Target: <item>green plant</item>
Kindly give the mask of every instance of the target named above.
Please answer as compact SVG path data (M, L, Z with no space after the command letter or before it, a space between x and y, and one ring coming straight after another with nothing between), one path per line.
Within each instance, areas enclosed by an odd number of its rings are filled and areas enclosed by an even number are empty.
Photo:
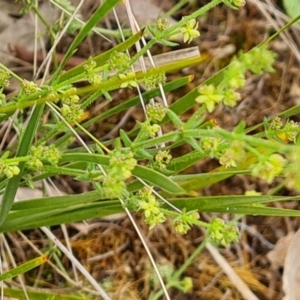
M182 61L143 71L135 72L131 69L132 65L157 43L173 45L167 38L182 33L184 42L190 42L199 35L196 18L222 2L236 8L243 5L244 1L214 0L169 28L164 20L158 20L157 24L146 29L153 37L133 58L126 51L142 39L145 28L106 52L90 58L85 62L63 73L64 64L73 56L77 47L95 26L119 1L111 0L104 2L81 29L68 50L64 58L48 81L42 85L24 80L2 65L0 76L1 96L0 121L8 120L14 113L30 115L27 126L22 130L17 144L3 152L0 161L0 188L3 194L0 210L0 231L6 232L54 225L101 217L124 211L128 213L140 211L150 229L165 221L167 217L172 217L176 233L185 234L193 224L207 228L208 240L226 246L238 239L238 232L234 222L227 222L213 217L210 223L199 220L199 212L217 212L247 215L288 216L300 216L300 211L276 208L264 205L276 201L299 200L299 197L285 197L269 195L212 197L199 196L199 190L237 174L248 174L271 183L276 176L282 176L289 188L300 189L299 164L299 125L287 119L299 111L299 106L282 113L278 118L265 120L260 126L261 132L256 134L242 122L231 131L220 128L211 122L205 121L206 111L213 112L216 106L221 104L233 108L241 98L238 90L244 87L246 70L259 74L273 71L272 65L276 56L267 49L267 41L246 53L241 53L224 69L168 107L165 103L155 103L152 99L163 92L168 93L190 82L191 75L165 83L165 74L199 62L202 58ZM34 199L21 202L14 202L15 195L19 187L27 185L34 186L35 182L60 174L68 175L80 181L89 181L95 190L81 194ZM145 122L140 122L130 131L120 130L118 137L104 142L98 140L87 130L91 124L127 110L141 102L145 108ZM110 101L110 92L123 88L137 88L144 83L148 90L115 106L87 121L81 122L85 109L101 96ZM185 169L208 157L219 159L220 166L211 172L203 174L184 174ZM20 81L22 87L14 97L7 97L3 92L11 76ZM183 145L189 145L191 152L173 159L171 152ZM200 104L199 109L184 123L180 117L195 104ZM82 147L70 148L71 137L77 138ZM49 123L41 125L41 117L45 112L51 116ZM86 145L79 136L79 132L89 137L93 144ZM164 132L164 126L167 122L175 128L169 132ZM85 81L87 86L75 88L75 83ZM29 1L29 9L37 10L33 2Z

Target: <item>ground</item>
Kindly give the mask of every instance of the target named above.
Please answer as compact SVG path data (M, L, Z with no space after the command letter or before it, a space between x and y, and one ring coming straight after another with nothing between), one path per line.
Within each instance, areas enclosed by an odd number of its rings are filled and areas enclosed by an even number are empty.
M150 293L159 286L156 280L146 253L131 223L125 214L90 222L87 228L80 224L67 225L71 244L75 255L97 280L113 291L114 299L147 299ZM235 11L223 5L216 7L198 22L202 37L192 44L197 45L202 53L210 52L214 57L207 62L172 75L192 74L196 77L190 85L169 96L168 100L172 102L226 65L234 55L241 50L246 51L257 45L275 32L273 25L280 24L281 15L271 10L275 7L280 10L280 3L265 1L252 0L242 9ZM242 120L249 126L261 123L265 117L271 117L299 103L299 61L296 54L291 49L292 44L299 45L296 35L300 32L297 26L286 39L279 37L270 43L270 48L278 54L274 73L259 76L248 74L246 87L242 91L242 100L235 109L220 107L207 119L213 118L223 128L231 129ZM277 267L268 254L281 238L296 230L299 221L292 218L270 218L249 216L240 219L239 224L241 231L240 242L219 250L237 273L260 300L282 300L282 261ZM174 287L170 292L171 299L238 300L242 298L234 282L230 281L219 264L215 262L210 253L204 249L185 270L181 278L188 277L192 279L193 288L185 294ZM178 269L195 251L203 239L204 231L194 226L184 237L175 233L170 220L150 231L137 213L135 218L141 228L157 264L164 267L164 272ZM202 192L207 195L243 195L246 190L255 190L266 194L280 183L280 179L272 186L240 175L212 186ZM76 56L87 59L91 54L107 50L111 44L96 36L90 36L81 46ZM90 185L82 185L69 179L59 177L56 183L67 193L83 192L89 189ZM101 138L109 133L123 116L114 116L107 124L97 123L90 129L96 137ZM46 266L43 274L47 274L47 278L41 278L44 287L59 287L63 279ZM9 234L9 239L14 242L13 253L24 253L16 255L19 261L28 254L33 255L29 246L22 246L22 252L18 251L19 234ZM191 3L175 13L174 18L178 20L209 1L190 1ZM38 247L48 247L47 242L38 230L25 233ZM132 120L144 118L141 109L137 108L126 115L126 129L133 125ZM194 172L207 171L215 167L215 162L205 161L195 166ZM62 54L74 36L70 35L57 47ZM90 108L90 114L94 115L103 109L100 102ZM120 100L128 97L131 91L111 95ZM173 50L166 47L158 46L152 50L157 53ZM64 240L61 228L52 228L56 236ZM169 8L178 1L163 1L162 5ZM280 195L294 195L293 191L281 189ZM94 7L88 6L83 13L86 18ZM201 214L202 220L209 220L213 214ZM283 207L296 208L298 203L288 203ZM27 278L29 282L39 274L30 273ZM66 268L70 268L68 261L62 258ZM262 9L266 10L273 23L267 18ZM280 259L285 254L275 253L276 257ZM108 26L115 26L114 22L107 20ZM228 215L222 215L224 219L233 218ZM181 44L178 48L188 46ZM283 206L278 202L275 206Z

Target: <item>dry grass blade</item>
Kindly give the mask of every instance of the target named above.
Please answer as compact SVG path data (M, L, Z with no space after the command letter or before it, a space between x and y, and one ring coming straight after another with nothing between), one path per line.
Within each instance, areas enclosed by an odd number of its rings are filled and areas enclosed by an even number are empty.
M216 248L215 248L209 243L207 243L206 246L207 249L224 272L228 277L234 284L237 289L246 300L259 300L252 292L246 284L236 273L233 269L219 252Z
M44 227L40 229L47 235L47 237L51 239L55 244L68 258L76 267L85 277L90 283L99 293L100 296L105 300L110 300L110 298L97 282L91 275L74 256L55 236L48 228Z

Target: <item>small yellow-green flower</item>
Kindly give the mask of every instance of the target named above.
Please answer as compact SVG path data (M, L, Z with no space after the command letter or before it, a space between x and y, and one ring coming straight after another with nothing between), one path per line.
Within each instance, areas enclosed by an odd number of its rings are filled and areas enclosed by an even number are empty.
M161 127L157 124L152 124L154 125L147 125L145 128L147 135L152 138L156 136L156 135L159 131Z
M200 95L197 97L196 97L195 101L199 103L205 104L207 109L210 113L214 110L216 104L220 103L223 100L224 96L217 91L213 85L203 85L198 88L198 91Z
M21 172L20 171L19 167L15 165L10 165L12 166L7 166L4 170L4 174L5 174L7 178L11 178L15 175L17 175Z
M189 21L180 29L182 34L183 34L183 39L185 43L189 43L195 38L200 36L200 33L197 28L198 28L198 21L197 23L195 19L193 19Z
M225 4L234 9L240 8L241 7L245 5L246 4L246 0L223 0Z
M10 84L9 80L11 76L10 76L9 72L5 71L7 70L1 69L0 70L0 87L8 87Z
M176 232L183 235L185 234L189 231L190 227L190 225L186 223L181 221L178 221L174 223L174 228Z
M149 217L145 218L145 223L149 225L149 230L150 230L157 226L158 224L163 223L166 221L166 218L162 212L157 213L159 214L151 214Z
M233 0L231 1L234 6L239 7L245 6L246 2L245 0Z
M235 151L233 149L229 148L228 149L227 148L221 157L220 156L219 162L220 164L225 166L225 168L236 167L237 167L237 163L235 157Z
M229 223L225 223L225 221L219 218L213 217L210 222L210 226L209 226L208 230L210 234L210 238L215 242L223 246L227 247L230 243L238 241L238 237L239 233L237 228L235 224Z
M144 213L145 218L149 218L152 215L157 215L160 213L159 204L159 203L154 196L149 196L149 197L148 201L141 201L138 203L140 211L141 210L143 210L143 215Z
M138 84L135 77L135 73L133 72L129 72L126 74L120 74L119 77L122 81L124 81L120 86L121 88L125 88L127 87L131 88L134 87L138 87Z
M40 89L37 85L37 84L31 81L23 80L23 82L21 84L22 89L23 89L26 94L31 94L36 92L40 90Z

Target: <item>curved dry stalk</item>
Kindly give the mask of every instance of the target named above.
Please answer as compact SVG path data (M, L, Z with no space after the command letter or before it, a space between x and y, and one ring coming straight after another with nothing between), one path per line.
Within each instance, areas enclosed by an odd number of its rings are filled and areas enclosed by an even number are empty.
M76 14L77 14L83 4L85 0L81 0L77 6L77 7L73 13L70 17L66 24L58 36L53 43L53 44L51 48L47 54L44 61L43 62L40 66L36 74L35 79L39 75L42 69L46 66L46 69L43 77L41 81L41 85L43 85L46 79L46 77L50 68L51 63L51 59L56 47L60 41L63 36L66 32L69 26L74 19Z
M98 283L74 256L57 238L47 227L42 227L41 229L46 235L60 250L60 251L64 253L68 258L76 267L87 280L95 289L104 300L109 300L111 299Z
M11 263L14 268L17 267L17 263L15 261L14 257L12 253L5 237L2 233L1 236L1 244L3 244L9 257ZM28 296L24 282L21 275L18 275L17 277L19 281L23 292L25 296L26 300L30 300L29 296ZM3 291L4 287L3 284L1 284L1 292L3 295ZM0 262L1 267L2 267L2 259L0 258L1 259ZM1 273L2 273L2 269L1 268ZM0 298L3 299L3 298L4 297Z

